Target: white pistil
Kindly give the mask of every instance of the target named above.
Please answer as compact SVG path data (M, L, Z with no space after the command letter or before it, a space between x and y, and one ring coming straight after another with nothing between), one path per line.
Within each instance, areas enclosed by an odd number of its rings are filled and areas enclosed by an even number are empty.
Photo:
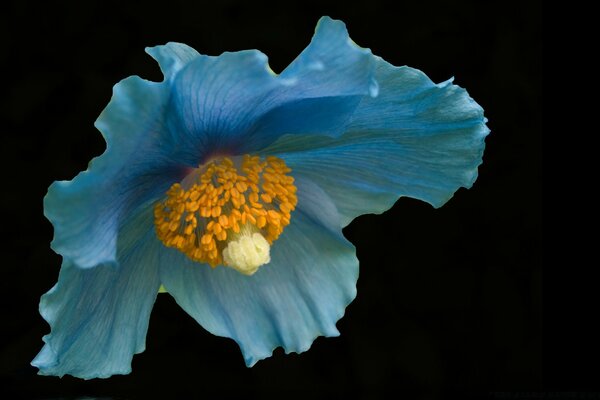
M222 252L224 261L226 265L246 275L251 275L255 273L261 265L267 264L270 260L270 246L266 239L259 233L242 232L236 239L229 242Z

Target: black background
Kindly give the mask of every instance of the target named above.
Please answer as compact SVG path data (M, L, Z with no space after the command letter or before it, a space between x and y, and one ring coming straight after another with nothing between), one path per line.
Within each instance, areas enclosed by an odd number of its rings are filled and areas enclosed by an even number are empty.
M2 65L8 68L2 100L2 237L8 236L0 285L3 311L0 352L1 391L10 398L68 399L86 396L120 399L227 397L261 398L307 396L372 398L385 397L412 399L467 397L498 398L533 395L549 388L542 385L541 304L542 285L541 182L541 2L491 1L388 2L384 1L257 4L252 2L174 0L120 4L103 0L69 3L13 1L1 14ZM208 334L167 295L159 296L151 317L145 352L134 357L132 375L90 381L38 376L29 363L42 346L41 337L50 330L37 311L38 298L56 282L61 258L51 251L52 226L42 215L42 199L51 181L72 178L95 156L103 153L104 141L92 124L110 98L113 84L132 74L156 81L162 79L157 64L144 53L144 47L175 41L185 42L205 54L256 48L268 55L273 69L279 72L308 44L319 16L324 15L344 20L354 41L394 64L420 68L438 83L451 77L484 107L491 131L479 177L472 190L460 189L449 203L437 210L422 202L403 198L385 214L359 216L343 232L356 246L361 266L357 297L339 323L340 338L318 338L307 353L286 355L279 348L272 357L247 370L235 342Z

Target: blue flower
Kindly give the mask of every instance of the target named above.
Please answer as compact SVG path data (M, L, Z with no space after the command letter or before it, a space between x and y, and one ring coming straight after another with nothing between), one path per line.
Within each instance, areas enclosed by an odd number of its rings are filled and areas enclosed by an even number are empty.
M95 123L107 142L107 150L71 181L53 182L44 201L44 211L56 231L51 247L64 258L57 284L41 298L40 313L51 326L42 349L32 363L44 375L71 375L85 379L130 373L132 356L144 350L150 312L162 286L178 304L211 333L236 340L249 367L269 356L278 345L288 352L306 352L316 337L340 335L335 325L355 296L358 267L354 246L343 237L342 228L359 215L387 211L400 196L410 196L440 207L461 187L469 188L476 178L488 132L482 108L450 81L436 85L420 71L407 67L395 67L351 41L342 22L321 18L311 43L280 75L270 69L265 55L254 50L205 57L186 45L174 43L146 49L158 62L165 77L162 82L151 82L132 76L115 85L112 99Z

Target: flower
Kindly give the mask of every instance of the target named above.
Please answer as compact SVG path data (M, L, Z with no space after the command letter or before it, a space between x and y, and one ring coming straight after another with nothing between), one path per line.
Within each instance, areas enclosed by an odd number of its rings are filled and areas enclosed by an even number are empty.
M350 40L344 24L325 17L320 20L310 45L279 75L270 70L265 54L252 50L205 57L186 45L175 43L145 49L158 62L164 75L163 82L151 82L132 76L115 85L112 98L95 123L107 142L107 150L71 181L53 182L44 201L44 211L56 231L51 247L64 258L57 284L41 298L40 313L51 326L42 349L32 363L44 375L71 375L85 379L130 373L132 356L144 350L150 312L162 285L179 305L211 333L236 340L249 367L268 356L280 345L287 352L306 352L316 337L340 335L335 325L357 293L358 264L354 246L343 237L342 228L360 214L384 212L401 196L410 196L440 207L461 187L470 187L476 178L488 131L481 107L450 81L435 85L422 72L408 67L395 67Z

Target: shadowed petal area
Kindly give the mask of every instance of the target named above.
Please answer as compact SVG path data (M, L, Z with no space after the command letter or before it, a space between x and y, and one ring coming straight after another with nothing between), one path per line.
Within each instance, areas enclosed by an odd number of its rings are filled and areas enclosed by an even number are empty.
M489 132L481 107L470 98L465 90L448 81L435 85L423 72L407 67L394 67L378 57L376 75L380 90L378 98L365 97L354 114L345 134L339 138L285 135L261 153L276 155L284 160L297 176L304 176L318 184L333 200L341 215L342 226L347 225L356 216L367 213L379 213L389 209L400 196L407 196L423 200L438 208L449 200L459 187L471 187L477 176L477 168L481 164L485 137Z
M80 173L71 181L57 181L50 186L44 201L44 213L54 226L54 236L52 247L56 252L83 268L91 267L115 260L117 235L122 217L134 211L136 206L163 193L181 174L174 160L165 157L170 148L166 140L162 124L162 115L166 99L164 85L143 80L138 77L130 77L114 86L112 99L94 124L106 139L107 149L102 155L92 160L87 170Z
M41 298L40 313L51 326L51 333L44 337L45 346L31 363L39 369L39 374L62 376L67 374L86 379L108 377L115 374L126 374L130 372L133 355L144 350L150 313L160 285L157 262L157 253L159 246L155 238L151 223L151 213L145 212L143 220L131 221L119 239L119 265L105 264L89 269L79 268L66 258L61 268L58 283Z
M273 92L286 83L269 72L267 57L256 49L232 53L225 53L217 57L201 55L186 65L173 80L168 111L166 117L169 132L176 137L179 145L173 156L190 166L196 166L212 154L221 152L236 153L249 129L263 109L273 97Z
M259 51L252 50L223 54L217 57L192 54L187 46L177 47L177 51L165 50L161 46L147 50L159 61L164 72L173 77L168 116L168 130L177 137L180 145L175 157L193 167L212 155L221 153L236 154L252 152L272 142L284 133L314 133L339 135L363 96L377 93L373 77L373 59L370 51L356 46L349 38L344 23L324 17L320 20L311 43L281 75L275 74L269 67L267 57ZM169 50L177 44L169 43Z
M320 188L308 181L297 181L299 202L297 208L292 214L291 223L271 248L271 262L263 266L252 276L243 275L230 268L218 267L214 269L190 261L178 251L164 248L161 265L161 280L166 288L175 298L178 304L183 308L211 333L232 338L239 344L248 367L271 355L275 347L282 346L287 353L306 351L317 336L339 336L335 323L343 316L345 308L355 297L358 274L358 263L353 245L344 238L339 229L339 216L331 201Z
M357 46L350 38L343 22L324 17L319 20L311 44L280 74L281 78L295 82L288 90L279 95L282 99L282 104L265 115L258 122L252 135L263 139L259 141L261 146L267 145L282 134L322 134L332 136L338 136L343 133L352 114L364 96L376 97L378 93L378 86L374 76L374 60L370 50Z

